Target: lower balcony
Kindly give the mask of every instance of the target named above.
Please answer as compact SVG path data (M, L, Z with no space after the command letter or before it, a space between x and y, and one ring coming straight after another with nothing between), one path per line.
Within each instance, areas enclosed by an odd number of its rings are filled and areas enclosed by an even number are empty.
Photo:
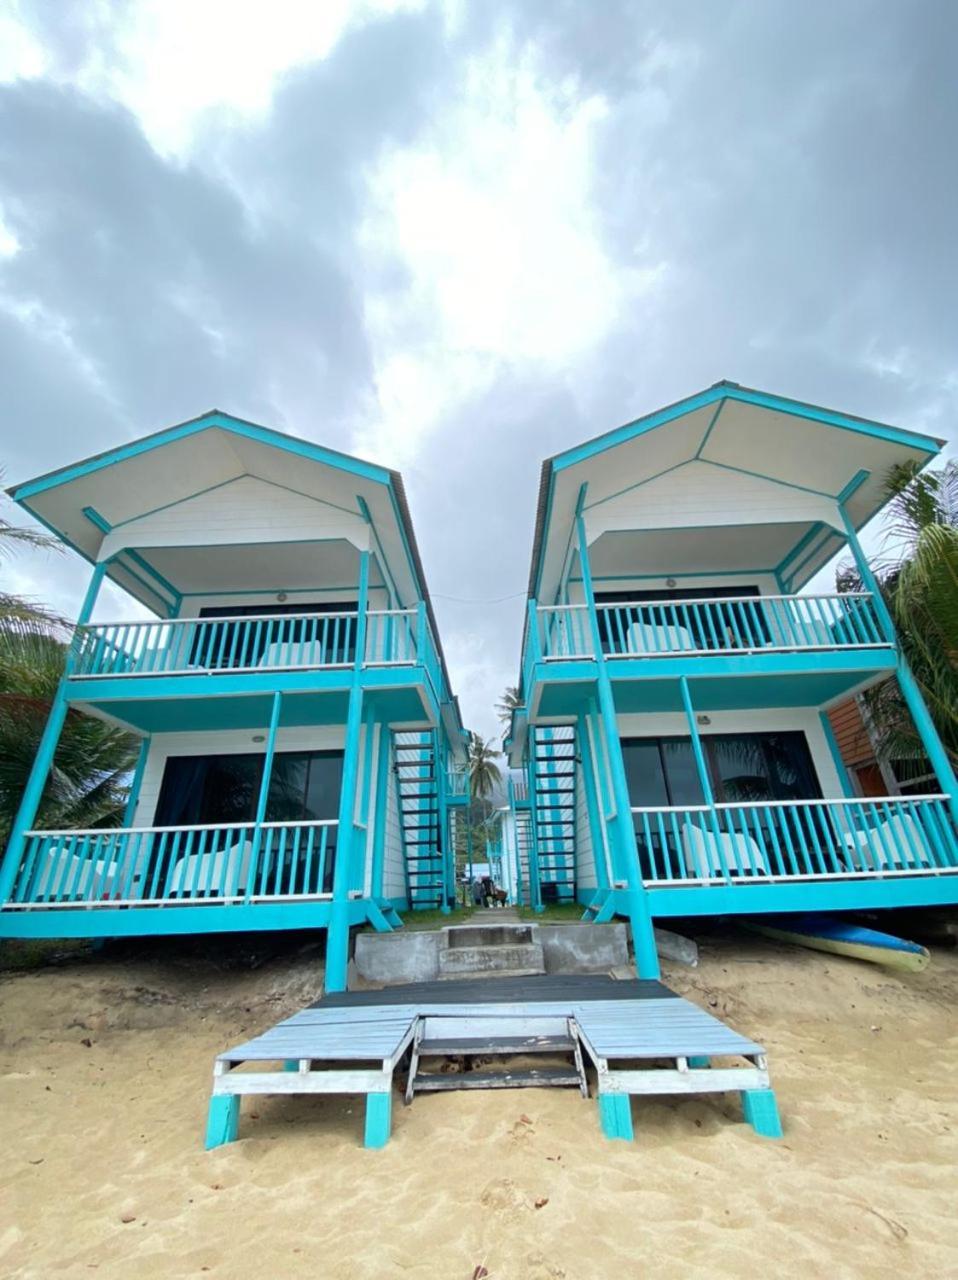
M0 907L0 934L93 937L99 933L179 933L281 927L325 923L332 897L338 823L334 820L29 832L9 897ZM99 918L108 911L113 919L107 929ZM47 921L41 928L27 922L40 917ZM358 891L351 905L360 907Z
M858 906L901 906L958 900L958 829L949 796L933 795L852 799L771 801L675 807L639 807L632 810L643 885L652 892L653 914L683 915L803 909L848 909ZM795 894L799 886L817 886L815 894Z

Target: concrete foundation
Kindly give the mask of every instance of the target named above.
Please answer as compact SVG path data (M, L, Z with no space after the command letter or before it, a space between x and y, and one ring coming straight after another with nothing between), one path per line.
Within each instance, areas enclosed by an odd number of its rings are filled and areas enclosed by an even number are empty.
M629 963L628 931L626 923L541 925L524 923L517 925L458 926L430 932L361 933L356 937L355 972L363 981L387 985L427 981L442 977L458 977L518 973L573 973L604 972Z

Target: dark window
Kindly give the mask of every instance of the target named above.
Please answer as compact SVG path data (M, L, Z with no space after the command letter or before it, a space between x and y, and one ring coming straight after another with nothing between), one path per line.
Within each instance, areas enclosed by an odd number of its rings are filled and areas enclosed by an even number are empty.
M264 754L242 754L172 757L167 760L154 821L156 826L171 826L252 822L255 817L264 760ZM277 753L274 758L267 801L266 821L282 821L335 819L338 815L342 775L342 753L337 751L303 753L289 752Z
M595 596L596 604L628 606L617 609L601 608L597 610L598 629L603 653L628 652L627 632L636 623L651 627L681 630L688 633L691 648L702 650L733 647L754 647L756 643L771 644L771 634L761 606L716 604L694 608L675 605L675 601L717 600L741 597L758 598L761 594L756 586L712 587L597 592Z
M265 755L245 754L173 757L167 760L154 820L155 826L178 826L252 823L255 818ZM274 755L266 808L267 822L287 822L338 819L344 754L338 751L285 752ZM331 892L337 833L333 827L326 838L327 853L322 885L318 884L318 861L312 862L315 883L300 886L300 891ZM163 866L149 868L148 882L162 888L177 848L169 841L163 847ZM237 839L234 831L211 832L205 839L206 852L229 847ZM295 839L291 839L282 856L287 862L294 857ZM279 873L277 883L288 883L288 877ZM272 857L278 856L275 846Z
M715 800L730 803L767 800L816 799L822 795L804 732L795 731L736 734L709 734L701 738ZM689 737L622 739L623 756L632 804L636 806L668 805L677 807L704 803Z
M756 801L821 798L821 791L804 733L797 731L706 735L701 740L715 802L732 804ZM636 807L667 806L681 808L704 803L690 738L622 739L622 748L631 804ZM634 815L640 864L644 878L668 878L676 874L681 860L678 833L664 817Z

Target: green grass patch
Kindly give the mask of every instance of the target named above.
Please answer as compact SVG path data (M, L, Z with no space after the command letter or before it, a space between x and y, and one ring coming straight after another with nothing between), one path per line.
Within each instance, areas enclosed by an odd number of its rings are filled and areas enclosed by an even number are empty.
M545 924L552 923L556 924L581 922L584 908L580 903L563 903L545 906L541 912L537 912L530 906L520 906L516 908L520 919Z

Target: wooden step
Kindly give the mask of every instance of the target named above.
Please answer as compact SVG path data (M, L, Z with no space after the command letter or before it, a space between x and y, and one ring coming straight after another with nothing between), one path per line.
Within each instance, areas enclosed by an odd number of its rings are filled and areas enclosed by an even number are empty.
M438 1074L417 1074L412 1083L414 1093L430 1091L450 1091L468 1089L492 1089L538 1087L566 1087L579 1088L581 1083L578 1073L571 1067L559 1068L536 1068L497 1072L453 1072Z

